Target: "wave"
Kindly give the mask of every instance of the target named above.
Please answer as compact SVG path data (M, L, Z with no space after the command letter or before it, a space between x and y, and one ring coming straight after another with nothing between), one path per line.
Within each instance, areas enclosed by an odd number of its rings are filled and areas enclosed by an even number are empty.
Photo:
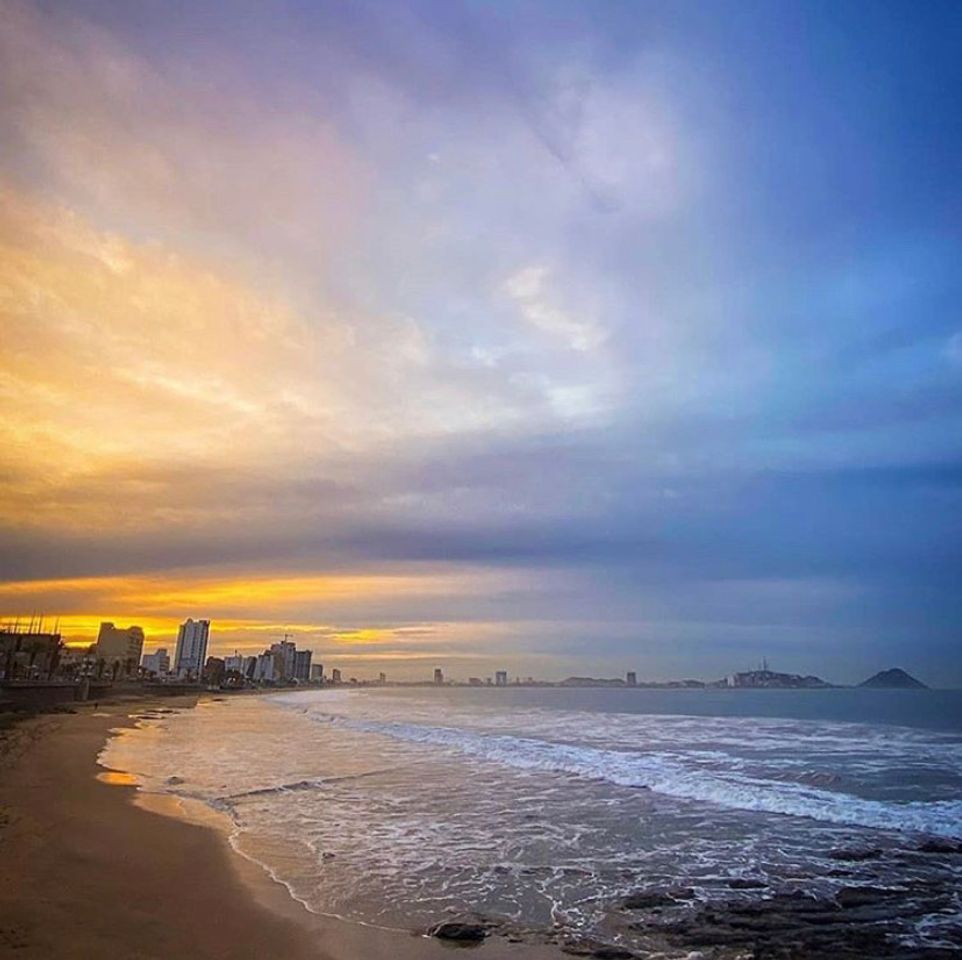
M352 718L324 713L313 717L358 732L379 734L406 742L434 746L515 769L559 773L611 783L623 787L648 789L673 798L714 804L730 809L802 817L835 824L920 833L953 838L962 837L962 800L891 802L866 799L797 782L778 781L733 770L710 770L684 763L674 751L672 755L616 750L502 734L486 734L460 728Z
M378 769L355 774L304 779L263 787L246 790L216 798L221 802L230 802L263 796L268 796L303 791L312 791L324 789L332 785L348 781L352 781L380 775L388 771L388 769Z

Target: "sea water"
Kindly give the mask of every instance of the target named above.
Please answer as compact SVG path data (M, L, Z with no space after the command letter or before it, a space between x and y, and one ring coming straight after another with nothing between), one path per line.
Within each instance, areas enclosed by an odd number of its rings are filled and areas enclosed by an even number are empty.
M923 837L962 838L962 691L741 691L527 688L384 688L321 690L205 701L194 709L148 715L110 741L100 759L105 766L134 773L144 789L197 799L229 815L235 849L261 864L312 911L408 930L422 928L453 913L478 912L527 929L550 928L602 935L621 897L632 891L662 884L691 886L702 899L730 895L730 879L751 877L776 888L792 885L825 894L840 883L834 851L853 847L893 852L886 865L888 882L926 870L924 858L906 856ZM957 857L939 864L940 881L962 884Z

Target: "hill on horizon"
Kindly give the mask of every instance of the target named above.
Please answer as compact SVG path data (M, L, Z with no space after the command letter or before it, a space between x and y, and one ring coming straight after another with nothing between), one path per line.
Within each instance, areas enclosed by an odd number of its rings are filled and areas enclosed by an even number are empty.
M928 689L927 685L918 680L900 668L892 668L877 673L859 684L860 687L879 688Z

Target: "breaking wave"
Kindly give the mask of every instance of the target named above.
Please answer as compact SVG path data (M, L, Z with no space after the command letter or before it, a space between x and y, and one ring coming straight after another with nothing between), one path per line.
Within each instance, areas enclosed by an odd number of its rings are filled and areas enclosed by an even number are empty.
M690 764L677 757L558 742L510 735L481 733L459 728L353 718L327 714L317 714L313 717L357 732L377 734L406 742L437 747L480 760L518 769L570 775L653 792L678 799L715 804L730 809L803 817L823 822L887 830L907 831L953 838L962 837L962 800L892 802L862 798L801 783L770 779L717 765L714 770Z

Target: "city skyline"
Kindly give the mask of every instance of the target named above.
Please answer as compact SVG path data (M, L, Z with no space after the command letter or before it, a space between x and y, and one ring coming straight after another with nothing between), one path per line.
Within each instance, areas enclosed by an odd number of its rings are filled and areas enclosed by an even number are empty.
M782 669L853 682L894 663L926 678L962 685L962 336L959 237L958 18L950 5L708 5L532 3L511 11L463 3L239 4L233 9L79 0L69 5L0 0L0 292L0 444L0 620L44 610L71 643L93 642L101 621L142 625L149 650L173 647L178 623L199 612L216 624L210 651L261 651L287 631L332 665L401 677L434 669L560 677L594 669L657 678L721 675L768 657Z

